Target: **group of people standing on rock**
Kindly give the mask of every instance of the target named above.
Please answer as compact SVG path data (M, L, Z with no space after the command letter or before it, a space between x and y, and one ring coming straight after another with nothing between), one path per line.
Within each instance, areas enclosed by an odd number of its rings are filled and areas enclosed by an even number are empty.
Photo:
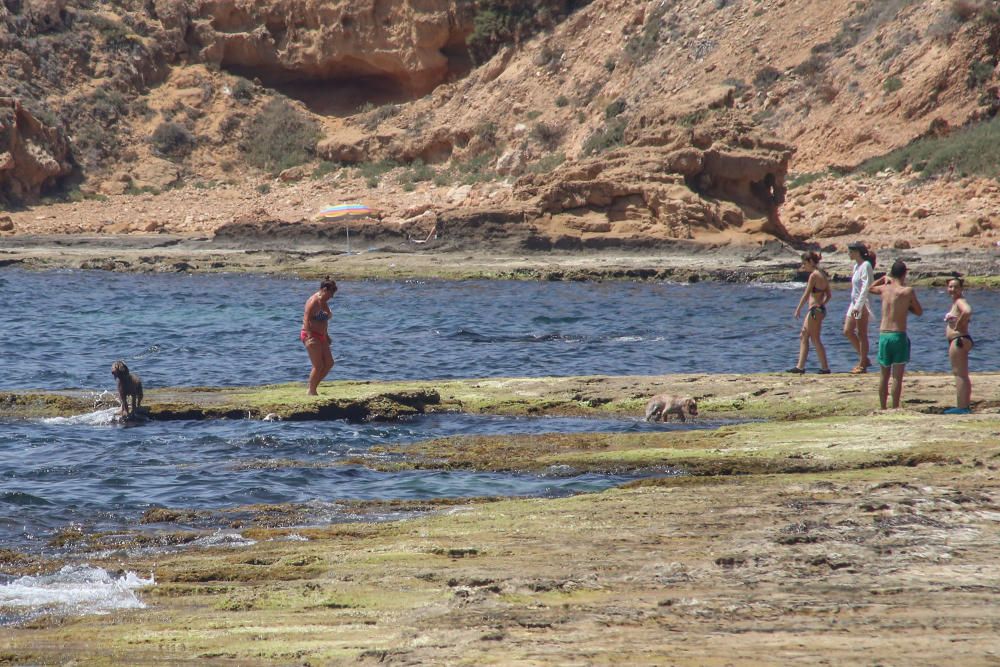
M852 278L851 300L845 316L843 331L858 355L858 363L849 373L864 374L871 365L869 357L868 327L872 313L868 296L872 294L881 297L882 309L877 358L881 371L879 393L881 409L887 408L890 378L892 380L891 395L893 408L899 408L905 364L910 361L910 342L906 332L908 314L922 315L923 309L913 288L906 284L907 268L902 260L895 261L887 275L875 280L874 275L876 256L863 242L848 245L849 256L855 263ZM819 265L822 256L812 251L802 255L802 269L809 273L807 284L794 314L796 319L800 318L803 307L808 303L808 311L801 330L798 363L788 373L803 374L810 344L815 347L820 366L818 373L827 375L831 372L820 334L828 303L832 296L829 276ZM964 280L957 274L946 283L953 304L944 319L949 358L956 381L956 407L945 410L945 414L966 414L970 412L971 392L968 358L974 343L969 331L972 309L963 295Z
M851 300L845 316L843 331L858 355L858 364L849 372L862 375L870 367L868 333L871 311L869 294L881 296L882 306L877 358L881 371L879 394L881 408L886 409L891 385L892 408L899 408L905 367L910 359L910 342L906 332L908 314L922 315L923 309L913 288L906 284L907 268L903 260L896 260L887 275L874 279L875 254L862 242L848 245L850 258L855 262L852 278ZM819 266L822 257L813 251L802 254L802 268L809 273L807 284L794 313L796 319L800 318L804 307L809 306L801 330L798 363L787 372L803 375L810 344L815 348L820 365L819 374L830 374L831 370L821 338L821 329L832 294L829 275ZM969 331L972 309L963 295L964 281L957 274L946 283L953 304L944 318L949 357L956 382L956 407L946 410L950 415L970 412L971 388L968 359L974 343ZM308 395L316 395L318 387L334 365L328 326L332 313L328 302L337 291L336 282L328 277L321 281L319 289L305 303L300 336L312 364L308 385Z

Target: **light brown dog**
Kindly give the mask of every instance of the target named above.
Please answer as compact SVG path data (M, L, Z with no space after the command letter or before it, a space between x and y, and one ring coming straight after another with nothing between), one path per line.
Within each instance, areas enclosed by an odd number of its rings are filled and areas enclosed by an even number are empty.
M116 378L118 395L121 406L120 414L124 417L134 414L141 404L143 397L143 389L141 379L136 375L131 373L124 361L118 360L113 363L111 370L112 375ZM131 410L128 409L129 398L131 398Z
M669 421L670 415L676 415L680 421L685 422L685 411L691 416L698 416L696 401L690 397L682 398L667 394L660 394L652 397L647 404L645 411L645 420L653 422L658 421Z

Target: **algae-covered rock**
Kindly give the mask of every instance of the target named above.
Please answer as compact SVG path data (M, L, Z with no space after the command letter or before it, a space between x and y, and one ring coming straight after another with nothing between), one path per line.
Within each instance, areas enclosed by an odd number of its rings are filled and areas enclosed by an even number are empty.
M69 416L93 410L94 402L85 398L56 393L30 392L0 392L0 418L31 418Z

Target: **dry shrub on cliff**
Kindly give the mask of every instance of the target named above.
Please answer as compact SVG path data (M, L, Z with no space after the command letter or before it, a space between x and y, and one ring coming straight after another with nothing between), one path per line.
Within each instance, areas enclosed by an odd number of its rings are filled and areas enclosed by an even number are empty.
M178 158L188 155L197 143L195 137L183 126L175 122L167 121L157 126L150 138L152 144L157 153L164 156Z
M553 123L538 122L531 128L531 137L547 148L552 148L557 145L562 138L564 130L561 126Z
M314 121L301 113L293 106L283 99L273 99L245 125L240 147L249 163L263 170L275 173L304 163L310 160L320 133Z
M768 65L758 70L754 77L754 82L755 87L762 90L766 90L780 78L781 72L773 66Z
M953 0L950 10L952 15L960 21L966 21L976 16L980 10L980 4L971 0Z
M399 114L401 110L400 106L393 104L386 104L375 108L365 109L365 117L363 121L364 127L370 131L374 131L380 126L382 122L391 118Z

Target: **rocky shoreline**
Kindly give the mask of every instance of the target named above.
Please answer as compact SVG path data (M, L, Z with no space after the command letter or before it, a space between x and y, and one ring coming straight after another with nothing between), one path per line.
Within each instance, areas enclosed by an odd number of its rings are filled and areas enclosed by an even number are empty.
M743 421L714 429L623 434L556 434L534 438L461 437L417 443L390 452L417 469L536 470L560 466L589 471L672 468L684 474L638 481L606 492L555 499L469 499L400 507L423 513L402 521L301 526L301 507L237 508L231 518L242 540L210 547L195 547L197 510L166 507L144 518L146 533L99 536L75 558L112 572L133 571L156 580L139 593L147 608L116 611L104 616L41 615L7 629L0 639L0 663L146 664L164 659L203 664L553 664L859 664L988 664L998 659L995 637L1000 620L995 564L1000 557L1000 402L980 399L972 416L940 415L953 399L953 380L944 374L912 374L902 410L876 411L875 378L846 375L795 377L780 374L491 379L399 383L327 383L320 389L330 401L434 388L438 397L433 409L506 414L636 415L651 387L666 387L698 396L703 418L734 416ZM191 403L247 406L312 405L300 386L229 389L174 390L151 397L151 407L186 392ZM67 562L0 550L5 574L52 572ZM1000 374L976 374L977 396L996 396Z
M476 244L417 247L403 242L359 247L357 240L351 252L343 242L297 239L293 244L254 238L219 240L215 238L153 234L127 235L12 236L0 238L0 267L16 267L34 270L55 269L87 269L137 273L189 272L196 273L226 272L294 276L310 278L332 275L340 279L436 279L567 280L644 280L693 282L704 280L727 282L780 282L800 279L798 249L775 240L756 245L734 245L675 241L640 250L613 248L567 252L490 250ZM971 283L992 288L1000 279L1000 248L948 248L929 246L910 249L880 251L879 267L887 266L897 257L909 263L912 278L918 282L939 282L956 271L971 278ZM851 265L845 253L829 253L823 262L836 283L849 280Z

